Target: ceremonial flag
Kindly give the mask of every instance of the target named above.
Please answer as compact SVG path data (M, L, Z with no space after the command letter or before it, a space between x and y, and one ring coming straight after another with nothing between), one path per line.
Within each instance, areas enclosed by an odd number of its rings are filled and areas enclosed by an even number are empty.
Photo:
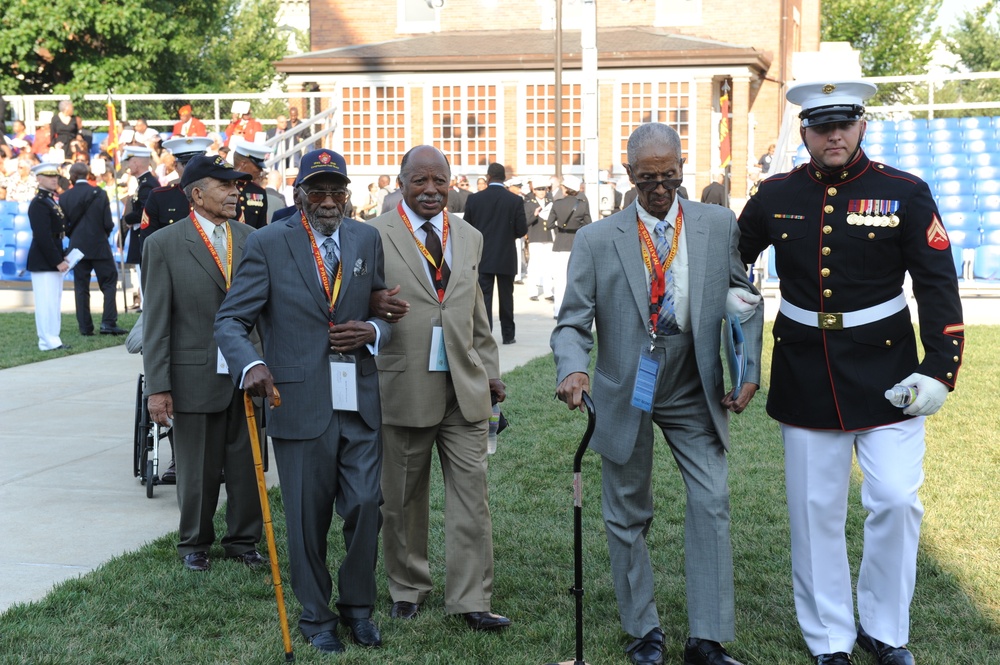
M115 170L119 168L118 147L118 141L116 115L114 104L112 100L111 91L109 88L107 99L107 111L109 127L108 134L108 144L107 148L110 155L113 157Z
M722 169L726 169L731 164L731 147L730 124L729 113L730 115L730 102L728 94L729 88L728 82L723 83L722 92L720 98L720 106L721 118L719 127L720 151L720 163Z

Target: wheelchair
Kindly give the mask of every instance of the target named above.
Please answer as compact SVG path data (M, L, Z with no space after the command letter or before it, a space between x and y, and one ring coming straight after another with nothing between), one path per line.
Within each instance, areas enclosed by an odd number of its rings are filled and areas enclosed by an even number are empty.
M154 486L162 484L159 473L159 450L162 439L169 439L172 448L172 428L166 428L153 421L148 410L148 401L144 394L144 374L139 374L136 393L134 431L133 476L139 478L141 484L145 486L147 498L153 498ZM266 473L269 469L269 459L267 441L264 431L266 424L266 409L262 409L259 418L263 468Z

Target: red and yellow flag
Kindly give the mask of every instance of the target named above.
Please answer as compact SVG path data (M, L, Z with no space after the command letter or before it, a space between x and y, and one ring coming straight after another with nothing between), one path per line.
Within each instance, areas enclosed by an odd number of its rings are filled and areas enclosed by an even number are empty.
M721 168L725 169L731 164L731 157L730 114L730 102L728 94L728 86L724 86L720 98L720 110L721 116L719 128L720 162Z
M107 109L109 129L108 132L108 143L107 147L109 154L113 157L115 170L119 168L118 147L118 140L116 116L115 106L112 100L111 92L109 89L107 99Z

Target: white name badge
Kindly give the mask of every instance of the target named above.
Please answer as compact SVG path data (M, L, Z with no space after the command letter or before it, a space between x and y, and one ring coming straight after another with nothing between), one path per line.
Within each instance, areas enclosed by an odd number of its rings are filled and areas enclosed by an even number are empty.
M652 412L655 395L657 374L659 369L659 362L643 351L640 355L631 403L635 407L647 412Z
M428 370L434 372L449 371L449 367L446 352L442 326L433 326L430 349Z
M217 349L217 374L225 375L229 375L229 369L228 364L220 349Z
M340 411L358 411L358 397L356 364L353 357L338 355L330 355L331 392L332 396L332 409Z

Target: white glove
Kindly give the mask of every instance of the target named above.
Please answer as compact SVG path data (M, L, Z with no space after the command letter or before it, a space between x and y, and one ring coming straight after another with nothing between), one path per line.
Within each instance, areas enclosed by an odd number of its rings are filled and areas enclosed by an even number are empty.
M742 324L747 321L753 316L756 309L762 300L761 296L741 287L733 287L728 290L726 305L726 310L727 314L737 316Z
M904 414L914 416L927 416L932 415L938 411L944 403L949 391L947 386L934 378L917 373L913 373L897 383L916 387L917 395L913 402L903 410Z

